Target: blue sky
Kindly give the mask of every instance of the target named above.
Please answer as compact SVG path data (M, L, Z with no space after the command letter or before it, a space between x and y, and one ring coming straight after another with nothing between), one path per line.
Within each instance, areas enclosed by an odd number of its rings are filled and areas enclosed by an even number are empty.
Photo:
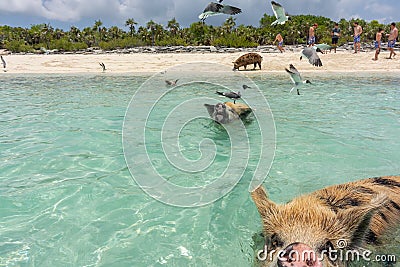
M29 27L33 24L50 23L53 27L68 30L72 25L81 28L93 25L95 20L101 20L106 27L115 26L123 28L126 20L132 17L139 25L143 25L151 19L158 23L166 25L168 20L175 17L180 24L185 27L198 20L198 16L209 2L209 0L1 0L0 5L0 25ZM356 18L362 18L368 21L375 19L383 23L400 22L400 0L276 0L283 5L288 13L292 15L303 14L321 15L334 20ZM269 0L224 0L223 3L240 7L243 12L235 17L237 24L241 24L258 26L260 19L264 13L273 15ZM207 19L207 24L220 25L228 16L216 16Z

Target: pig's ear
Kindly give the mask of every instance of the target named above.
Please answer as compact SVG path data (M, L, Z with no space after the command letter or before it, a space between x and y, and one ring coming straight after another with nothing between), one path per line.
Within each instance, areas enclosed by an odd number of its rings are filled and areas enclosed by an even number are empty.
M263 220L277 213L277 206L275 203L268 199L266 192L262 185L257 188L251 194L251 196Z
M206 108L210 116L213 116L214 111L215 107L215 105L205 104L204 105Z
M371 200L369 204L340 211L337 215L337 227L340 227L345 230L346 234L350 236L348 236L349 246L354 247L360 246L365 239L367 235L374 234L369 232L371 220L377 210L381 208L388 202L388 197L382 194L379 194Z

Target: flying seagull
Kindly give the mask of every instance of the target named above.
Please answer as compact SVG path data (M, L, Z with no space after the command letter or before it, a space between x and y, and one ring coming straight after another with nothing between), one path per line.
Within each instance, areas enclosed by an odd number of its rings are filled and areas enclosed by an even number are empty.
M102 68L103 72L106 71L106 68L104 63L102 62L99 63L99 64Z
M284 8L279 3L272 1L271 0L271 4L273 12L276 18L276 20L275 21L271 23L271 26L278 24L282 24L281 25L285 24L285 22L291 19L285 12Z
M175 79L177 80L165 80L166 84L170 86L175 86L177 83L179 79Z
M241 9L233 6L220 4L222 0L218 3L212 2L210 2L204 10L199 16L199 18L203 23L207 17L212 16L224 14L230 15L234 15L238 14L242 12Z
M3 67L3 71L6 72L6 65L7 65L5 60L4 60L3 56L0 56L2 63Z
M300 60L304 57L303 56L307 58L309 61L309 63L315 66L321 67L322 65L321 59L319 57L317 53L317 52L321 52L322 54L322 51L318 48L315 49L311 47L307 47L303 49L301 53Z
M332 46L331 46L327 44L323 43L321 44L317 44L311 47L313 47L316 51L318 47L321 51L321 53L324 53L323 50L328 50L332 49Z
M289 69L285 68L286 72L289 73L291 79L294 84L294 87L289 91L292 92L296 87L297 91L297 95L300 95L298 87L299 85L308 83L310 84L312 83L308 80L302 80L301 76L297 69L291 64L290 63Z

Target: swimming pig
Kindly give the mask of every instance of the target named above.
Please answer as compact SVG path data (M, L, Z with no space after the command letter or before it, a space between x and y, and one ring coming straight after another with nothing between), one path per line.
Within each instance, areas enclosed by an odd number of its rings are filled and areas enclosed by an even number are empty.
M229 123L240 118L240 119L244 119L252 112L251 108L244 104L228 102L224 102L226 103L217 103L216 105L204 104L211 118L215 120L217 122L222 124Z
M369 244L376 245L380 244L381 238L396 226L400 220L400 176L388 176L367 179L328 187L306 195L300 196L285 204L279 205L269 200L262 185L252 192L251 196L261 216L266 245L258 253L258 258L263 266L281 267L286 266L309 266L313 267L332 266L347 266L348 262L355 259L355 254L362 255L362 246Z

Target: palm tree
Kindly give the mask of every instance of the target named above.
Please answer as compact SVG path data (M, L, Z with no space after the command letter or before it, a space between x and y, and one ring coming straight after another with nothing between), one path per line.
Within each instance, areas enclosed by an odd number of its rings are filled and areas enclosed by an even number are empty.
M223 32L226 33L231 33L233 29L236 25L236 21L235 23L236 18L234 18L231 16L223 23L222 28Z
M95 32L99 31L100 28L103 24L101 20L96 20L94 26L93 25L93 29Z
M93 29L89 27L87 27L82 30L82 36L83 40L89 48L95 44L95 37L93 33Z
M151 34L151 45L154 46L155 42L155 25L156 23L152 20L150 20L146 25L146 27Z
M55 38L59 40L60 39L64 36L65 33L64 32L62 29L56 28L54 32Z
M101 27L103 24L101 20L96 20L94 25L92 29L93 29L95 40L96 45L98 45L99 40L96 39L96 33L98 33L100 41L101 39Z
M188 30L189 35L188 33L190 43L197 45L201 45L203 44L208 45L211 41L213 38L213 34L216 34L216 32L212 26L209 26L201 22L195 22L191 24L189 29Z
M73 42L77 42L80 41L81 37L80 31L77 27L73 26L71 26L70 29L69 33L68 31L69 39L69 40Z
M107 33L107 28L105 27L100 27L99 30L99 37L100 39L98 40L103 41L107 41L108 38Z
M26 38L28 43L32 45L38 44L41 42L41 38L42 34L43 24L38 24L36 25L32 25L30 29L29 29L27 34L27 38Z
M111 38L115 40L118 39L122 38L123 32L121 29L116 26L113 26L108 30L110 35L111 35Z
M373 40L375 39L375 36L379 28L385 29L384 28L386 27L382 24L381 24L376 20L372 20L364 27L363 31L363 35L364 35L366 39Z
M155 42L156 38L160 37L163 31L163 29L162 25L158 24L152 20L151 20L146 24L146 28L150 31L151 35L152 45L153 47L155 44Z
M127 20L126 19L125 26L128 26L130 30L130 34L132 38L133 37L135 30L135 25L139 24L132 18L131 18Z
M175 18L174 18L169 21L168 20L167 27L172 35L175 36L178 32L180 29L180 25L176 20Z
M50 47L49 42L50 44L50 40L53 38L54 28L49 24L42 24L41 34L42 38L44 41L46 45L46 48L49 49Z

